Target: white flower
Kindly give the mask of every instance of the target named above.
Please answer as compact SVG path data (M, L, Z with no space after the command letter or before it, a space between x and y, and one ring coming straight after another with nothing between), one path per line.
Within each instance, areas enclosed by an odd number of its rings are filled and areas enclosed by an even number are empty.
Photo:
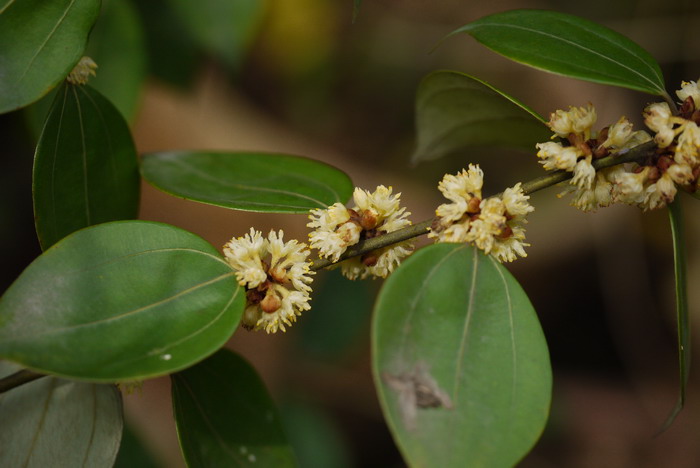
M550 115L549 127L560 137L565 138L571 133L578 134L583 134L586 140L590 137L590 132L592 127L595 123L597 118L596 111L590 102L587 107L576 107L570 106L568 111L558 110Z
M623 115L617 122L609 127L607 139L601 144L606 147L619 148L623 147L632 136L633 132L633 126Z
M596 172L591 163L591 157L588 157L579 161L576 165L573 172L574 175L570 183L584 189L591 189L595 178Z
M645 197L645 185L648 179L648 175L650 171L649 167L644 168L638 172L627 172L620 165L618 170L610 173L610 180L614 183L613 192L613 199L618 202L634 205L642 203Z
M681 102L685 101L688 97L692 97L696 109L700 108L700 80L693 82L682 82L682 88L676 91L676 94L681 101Z
M671 118L673 114L667 103L662 103L653 103L646 107L644 111L645 123L651 130L658 132L665 128L672 126Z
M373 193L356 187L353 194L355 205L352 209L345 208L342 204L337 203L324 210L322 209L312 210L309 217L311 221L307 226L315 229L309 234L311 247L318 249L320 257L328 257L334 262L338 262L342 254L351 246L357 244L360 240L375 237L401 229L411 224L407 217L411 214L400 206L400 193L392 194L392 188L379 185ZM344 275L351 279L363 279L369 276L385 278L411 250L413 242L408 241L371 252L359 258L348 259L339 264Z
M546 142L544 143L539 143L535 146L539 149L537 156L542 159L541 163L545 170L553 170L560 169L568 171L572 171L576 165L577 160L579 156L583 156L583 152L572 146L565 147L561 144L556 142Z
M687 185L691 183L694 179L692 168L689 165L677 163L671 165L666 172L671 178L674 182L680 185Z
M255 288L267 279L267 273L263 267L261 257L265 256L266 248L266 242L262 237L261 233L251 228L249 233L242 237L229 241L224 247L224 254L230 265L234 268L236 276L240 285L250 288Z
M535 209L531 206L528 201L530 197L524 194L519 181L514 187L506 189L502 195L502 199L505 206L505 211L512 216L519 216L523 217Z
M502 196L481 200L481 190L483 182L483 172L476 166L470 165L468 171L462 171L456 175L445 175L438 187L451 203L440 205L436 211L437 217L435 224L430 230L429 237L436 238L436 242L472 243L487 254L491 254L501 262L515 260L518 255L525 257L524 247L530 244L523 244L525 216L535 209L528 203L529 196L524 195L520 183L505 190Z
M399 266L401 261L412 252L414 246L411 241L404 241L388 247L382 248L359 257L354 257L340 263L341 271L344 276L352 280L374 277L386 278L393 270Z
M686 121L678 138L678 142L674 156L674 160L678 163L688 164L692 167L697 167L700 163L700 129L694 121Z
M350 220L351 215L348 209L340 203L336 203L325 209L312 209L308 218L312 221L306 225L311 228L315 228L309 235L309 242L311 247L319 250L320 257L330 257L335 263L349 246L356 244L359 240L362 229L358 223Z
M646 211L662 207L672 202L676 194L677 190L675 185L668 173L664 173L657 181L646 188L643 202L639 205Z
M469 164L468 169L464 169L455 175L450 174L446 174L438 184L438 188L444 197L455 203L465 205L465 212L468 208L467 205L469 201L475 198L480 201L482 197L483 176L483 172L478 165Z
M242 237L232 239L224 247L225 258L234 270L239 284L246 287L247 304L242 318L243 327L259 330L263 329L268 333L274 333L280 329L286 332L285 325L291 326L301 312L309 309L311 275L310 264L307 260L309 253L305 244L292 240L284 243L282 231L270 231L267 239L263 238L261 233L251 228L250 233Z
M653 103L646 107L644 111L645 123L648 127L656 133L654 139L659 147L663 148L670 145L675 137L676 133L673 127L675 119L667 103Z
M98 67L97 65L89 56L83 56L65 79L70 83L76 85L83 85L87 83L90 76L97 76L95 71Z

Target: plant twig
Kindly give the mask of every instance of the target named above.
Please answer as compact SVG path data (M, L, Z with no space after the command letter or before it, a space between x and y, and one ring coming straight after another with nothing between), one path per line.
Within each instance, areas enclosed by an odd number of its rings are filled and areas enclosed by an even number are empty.
M426 234L434 219L433 218L384 235L360 241L359 243L347 249L337 262L341 262L346 259L364 254L380 248ZM597 170L629 162L641 162L654 155L656 147L655 142L651 141L628 150L624 150L606 157L593 161L593 167ZM574 175L570 172L561 170L551 172L522 184L522 191L527 195L552 186L567 180ZM312 270L316 271L331 266L334 262L326 258L322 258L313 261Z
M46 376L46 375L26 369L23 369L1 379L0 380L0 393L3 393L17 387L35 380Z

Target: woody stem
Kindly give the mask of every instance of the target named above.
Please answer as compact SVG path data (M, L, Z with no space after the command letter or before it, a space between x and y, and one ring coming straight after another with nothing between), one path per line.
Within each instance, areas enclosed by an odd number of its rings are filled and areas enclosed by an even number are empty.
M422 235L427 234L435 218L432 218L399 230L368 239L362 240L358 243L348 248L340 258L338 262L357 256ZM623 150L601 159L594 160L592 165L597 170L629 162L642 162L655 154L656 144L652 140L628 150ZM521 184L524 195L528 195L567 180L574 175L570 172L559 170L544 175ZM313 261L312 270L317 271L336 263L324 257ZM500 193L493 196L502 195Z

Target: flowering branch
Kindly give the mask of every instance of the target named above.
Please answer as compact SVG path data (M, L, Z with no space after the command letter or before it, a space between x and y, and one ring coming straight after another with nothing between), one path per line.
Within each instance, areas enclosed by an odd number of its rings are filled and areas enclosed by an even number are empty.
M383 235L363 240L348 248L335 262L328 258L315 259L310 269L316 271L352 257L356 257L393 244L426 234L433 223L434 218ZM627 150L622 150L609 156L595 160L592 165L597 170L629 162L641 162L653 156L656 150L656 144L651 141ZM521 186L523 193L527 195L557 184L572 178L573 173L562 170L551 172L522 184ZM493 196L502 195L500 193Z

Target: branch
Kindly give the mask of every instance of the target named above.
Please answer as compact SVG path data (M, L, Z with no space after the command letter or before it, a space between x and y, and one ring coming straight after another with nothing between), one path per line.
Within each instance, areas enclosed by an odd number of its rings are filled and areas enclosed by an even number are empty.
M38 373L27 369L23 369L10 375L0 379L0 394L22 385L46 376L45 374Z
M433 218L405 228L373 238L363 240L347 249L337 262L333 262L329 259L325 258L314 260L310 270L316 271L347 259L353 257L428 233L429 228L433 222ZM623 150L609 156L593 161L592 165L597 170L629 162L641 162L655 155L656 145L653 140L628 150ZM527 195L560 183L574 177L571 172L560 170L551 172L522 184L522 191Z

